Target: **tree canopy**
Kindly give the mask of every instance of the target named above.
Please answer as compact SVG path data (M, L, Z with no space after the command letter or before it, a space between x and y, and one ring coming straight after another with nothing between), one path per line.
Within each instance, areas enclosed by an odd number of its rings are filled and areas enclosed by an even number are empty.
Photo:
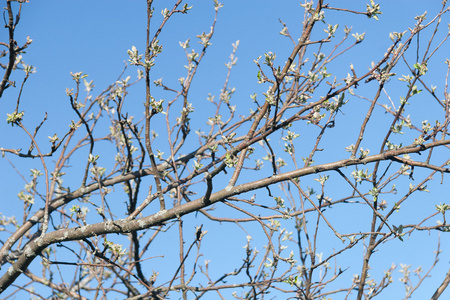
M96 299L311 299L444 298L450 275L445 259L448 251L446 213L448 209L447 185L450 159L448 75L450 70L446 49L450 32L447 1L428 3L423 7L389 1L352 3L309 1L278 3L271 1L203 1L191 4L184 1L151 1L81 4L77 1L50 3L4 0L4 27L0 40L0 67L3 74L0 85L0 110L5 118L0 123L1 180L2 200L0 231L0 293L5 297Z

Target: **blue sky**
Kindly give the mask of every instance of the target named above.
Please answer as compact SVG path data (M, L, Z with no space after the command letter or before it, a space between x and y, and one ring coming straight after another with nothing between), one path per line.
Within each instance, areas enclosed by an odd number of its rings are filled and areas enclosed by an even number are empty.
M128 58L127 52L134 44L143 54L145 43L146 6L144 1L46 1L31 1L24 6L20 23L16 33L20 45L28 34L34 41L23 58L26 63L35 66L37 72L30 77L23 92L21 106L25 113L24 123L33 129L48 112L48 120L41 130L42 140L55 133L62 136L70 120L75 118L64 89L74 87L70 72L84 71L95 84L94 95L116 81ZM297 1L231 1L223 0L224 7L220 10L212 47L208 50L190 94L197 116L192 122L193 131L204 125L207 118L214 110L205 99L209 93L219 96L226 74L224 63L228 62L233 42L241 40L237 52L238 62L232 72L230 86L237 88L233 99L242 113L247 114L250 107L250 95L257 92L260 101L268 87L257 85L257 68L253 60L269 51L276 52L278 65L282 65L292 50L292 43L278 33L282 28L278 19L286 23L293 37L299 37L304 12ZM342 36L344 25L353 26L353 32L366 32L366 40L328 66L328 70L340 78L346 77L352 62L359 75L367 71L371 61L378 61L390 45L389 32L403 31L415 24L414 17L427 11L430 18L440 9L440 2L395 0L379 1L382 13L379 21L347 13L326 12L328 24L341 24L336 37ZM202 32L208 32L214 16L213 1L192 1L193 9L186 15L176 15L165 28L160 38L163 50L152 73L152 80L161 78L170 86L175 86L179 77L184 76L185 56L178 42L191 38L191 46L198 51L200 47L194 37ZM438 236L425 233L417 233L403 242L395 241L374 256L372 265L383 265L377 269L379 276L392 262L413 264L412 269L423 263L424 270L431 265ZM325 144L337 149L317 157L323 162L346 157L345 147L355 140L362 119L368 107L368 102L351 99L356 102L344 111L343 122L345 130L327 137ZM436 203L448 201L445 185L439 185L440 177L428 185L432 193L421 193L406 205L401 221L406 223L416 221L424 210L433 211L433 204L425 207L422 201ZM1 159L0 168L7 171L0 183L0 189L8 204L1 212L5 215L16 214L22 207L16 196L24 183L5 159ZM243 254L231 257L227 253L239 251L245 243L244 233L239 245L232 245L220 235L222 226L211 226L205 243L205 257L219 245L225 251L215 257L220 267L241 259ZM419 299L429 298L448 269L449 244L444 233L441 237L442 256L439 265L412 298ZM437 91L442 94L446 67L444 63L447 47L443 47L428 64L432 74L427 75L427 82L437 85ZM6 148L28 148L29 143L23 134L3 121L0 125L0 146ZM347 212L334 207L335 214L330 216L344 230L352 227L352 223L363 222L368 215L357 211ZM413 120L435 120L436 107L424 100L416 101L409 107ZM142 118L142 104L144 100L144 88L142 84L132 89L127 107L138 118ZM9 89L0 101L0 118L14 110L17 90ZM368 135L378 137L381 129L389 123L390 117L378 110L376 119L368 129ZM397 299L404 296L397 269L394 274L395 287L386 291L385 298ZM38 161L28 161L24 164L14 157L6 155L25 175L30 167L41 167ZM348 5L354 10L365 11L365 1L335 1L331 6ZM378 150L380 142L376 138L364 140L362 147ZM339 181L328 187L330 197L339 198ZM160 12L166 1L156 1L155 25L161 20ZM386 89L398 98L404 90L394 85ZM358 89L369 96L376 83L371 83ZM155 98L171 99L159 89L153 88ZM129 66L124 76L137 77L136 68ZM316 129L301 127L305 136L317 134ZM205 220L189 218L187 222L191 228ZM360 260L351 266L351 274L360 272ZM362 255L362 247L352 250L355 255ZM22 75L18 72L13 78L19 82ZM164 248L168 250L177 251L168 243ZM324 34L319 28L314 34L318 37ZM342 268L353 262L341 261ZM6 32L1 30L1 40L5 40ZM332 48L333 44L324 46L324 52ZM313 186L314 182L311 178L304 180ZM444 25L450 21L447 15L443 20ZM423 43L430 34L423 34ZM421 174L417 169L417 182ZM72 188L77 188L78 180ZM325 248L330 246L323 242Z

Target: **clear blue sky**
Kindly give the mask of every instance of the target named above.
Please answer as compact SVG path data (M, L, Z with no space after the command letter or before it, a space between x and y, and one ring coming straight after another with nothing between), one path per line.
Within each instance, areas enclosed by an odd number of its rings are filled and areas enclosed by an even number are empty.
M33 129L47 113L49 117L41 133L42 140L55 133L61 135L67 130L68 120L76 118L65 94L65 89L74 87L70 72L84 71L95 84L94 95L116 80L128 59L127 51L134 45L143 53L145 44L146 1L82 1L76 0L54 1L31 1L24 6L16 37L21 45L28 34L34 41L23 57L24 61L36 67L37 72L31 76L25 87L22 97L21 110L25 110L24 123ZM240 39L240 45L237 52L238 62L231 75L230 86L236 86L235 103L246 115L250 106L249 94L266 92L268 86L258 86L256 77L257 69L252 60L269 51L276 52L278 64L282 65L292 50L292 43L278 33L282 28L278 19L286 23L293 37L299 37L303 12L297 1L284 0L274 1L223 1L224 7L220 10L213 45L208 51L190 94L199 120L192 120L193 131L205 124L205 117L214 111L205 100L208 93L219 95L226 73L224 63L228 62L233 43ZM351 62L359 74L367 71L371 61L379 60L390 44L389 32L406 30L415 24L414 17L427 11L430 18L439 10L441 1L398 0L394 1L379 1L383 13L378 21L359 15L327 12L327 23L340 24L337 36L342 36L343 25L353 26L353 32L366 32L366 40L329 66L328 70L340 79L346 77ZM178 42L191 38L191 46L199 50L195 36L203 32L208 32L214 16L213 1L192 1L193 9L186 15L176 15L169 23L160 37L163 50L153 71L152 79L164 78L166 84L174 86L184 73L185 57ZM426 271L431 264L437 243L436 234L428 237L428 233L417 233L410 239L406 238L404 242L395 241L388 247L374 255L372 265L378 276L394 262L412 264L412 270L421 265ZM359 125L369 105L361 99L345 112L355 123L346 120L348 131L329 137L326 145L336 147L336 151L321 158L323 163L346 157L344 147L350 144L344 136L352 136L351 141L355 141ZM0 184L4 202L9 204L0 211L5 215L16 214L22 207L16 196L24 183L5 159L0 159L0 169L4 170ZM416 221L423 209L432 212L434 205L449 200L445 187L439 183L439 177L428 188L433 192L417 195L406 209L406 223ZM450 243L445 233L441 237L441 263L432 273L432 278L425 281L422 287L413 295L412 299L425 299L430 297L449 268ZM244 234L239 246L231 245L220 235L221 227L211 226L205 242L205 254L218 245L230 252L224 252L216 258L221 267L242 258L242 252L230 258L229 253L240 250L246 241ZM2 121L0 125L0 147L28 149L29 144L25 136ZM443 93L444 62L448 45L430 61L429 67L434 73L429 75L428 84L436 78L437 92ZM144 88L141 84L131 92L128 107L139 119L142 115L142 103L144 99ZM433 115L437 110L424 102L411 106L411 114L415 120L427 119L434 122ZM14 112L17 90L8 89L0 102L0 117L6 118L6 113ZM336 209L336 222L341 222L342 229L347 229L367 216L350 214ZM398 267L394 274L395 284L385 292L385 299L400 299L404 294L402 284L397 280L400 276ZM331 1L330 6L350 5L353 10L365 11L365 1ZM23 165L14 157L7 155L25 175L30 167L40 168L39 161L27 161L28 165ZM378 121L368 129L368 134L376 134L389 118L380 112ZM170 1L156 1L155 24L159 24L161 8ZM377 151L380 142L368 139L361 146ZM349 276L359 273L361 260L349 270ZM155 98L171 98L154 87ZM136 76L136 68L130 66L125 75ZM339 185L334 185L335 191L329 188L330 197L339 193ZM344 260L339 262L343 269L353 263ZM189 218L192 230L199 220ZM2 29L0 36L2 41L6 41L6 31ZM362 247L352 252L362 257ZM166 251L173 249L175 255L177 250L167 243ZM422 208L423 201L434 203ZM450 22L449 17L445 15L443 24ZM22 74L13 76L19 83ZM389 91L398 98L401 92ZM442 298L450 297L448 290Z

